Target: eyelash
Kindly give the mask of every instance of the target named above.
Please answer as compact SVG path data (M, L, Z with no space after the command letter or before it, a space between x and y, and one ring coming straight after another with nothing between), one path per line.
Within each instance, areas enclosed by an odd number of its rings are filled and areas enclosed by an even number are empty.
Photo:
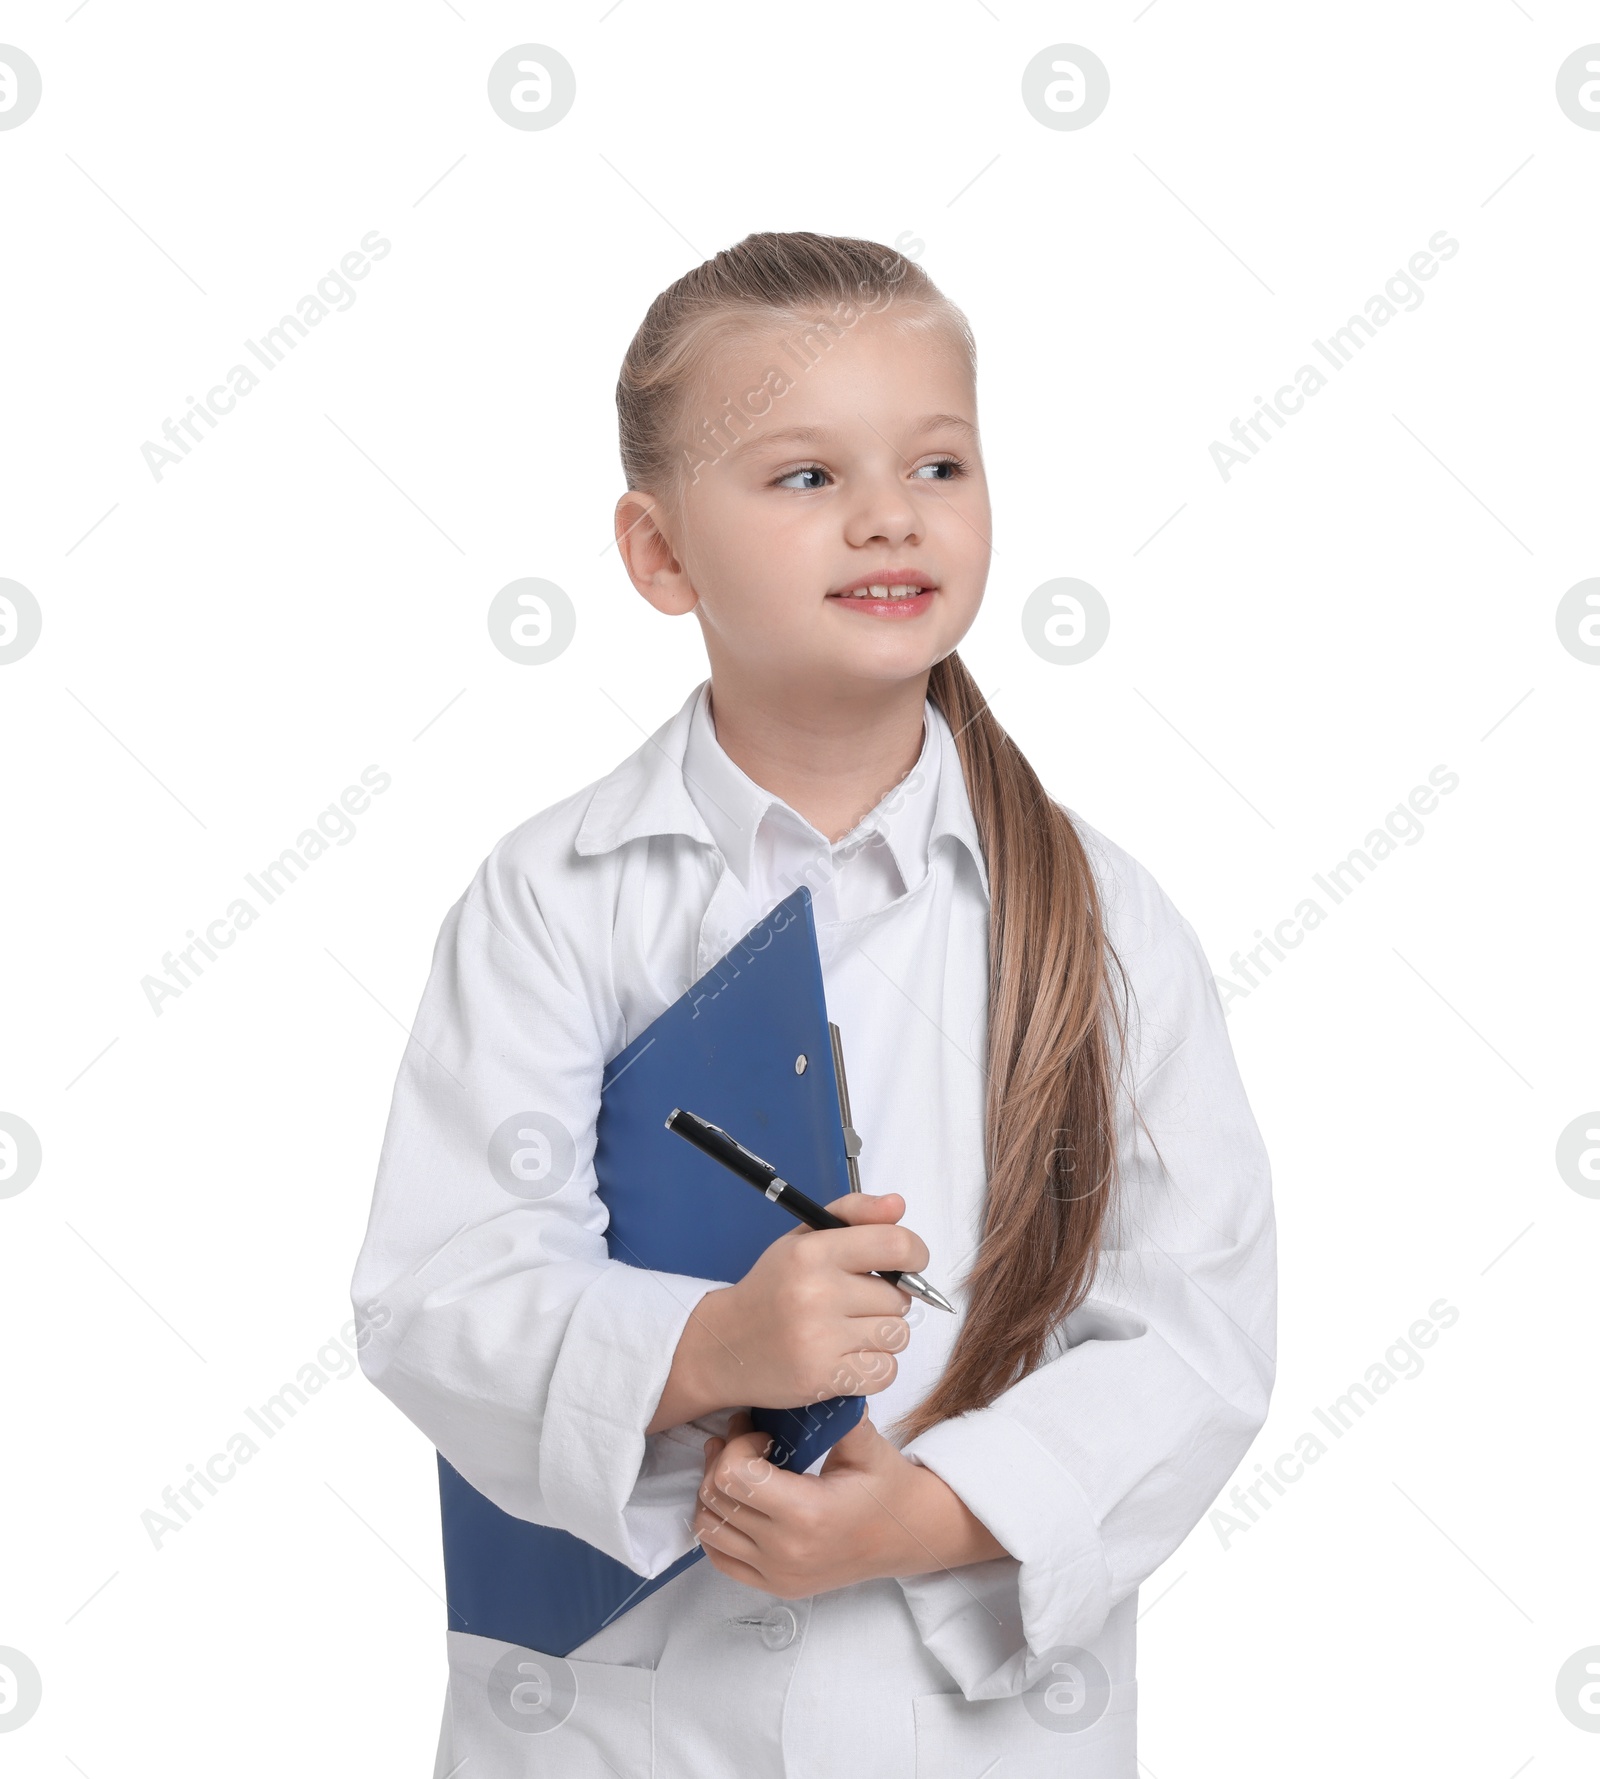
M919 465L919 469L931 468L941 464L950 464L955 472L951 477L934 479L952 481L967 474L967 462L952 453L927 464ZM792 468L775 477L772 486L777 487L793 476L814 470L827 476L826 467L813 463L807 463ZM816 492L821 490L807 489L796 492Z

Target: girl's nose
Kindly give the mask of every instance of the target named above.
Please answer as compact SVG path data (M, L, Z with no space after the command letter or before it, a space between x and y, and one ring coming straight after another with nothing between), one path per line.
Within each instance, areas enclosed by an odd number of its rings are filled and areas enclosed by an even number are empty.
M920 533L922 521L916 505L900 482L898 466L894 472L873 479L872 484L863 486L853 508L846 532L849 543L859 546L882 540L893 547L916 540Z

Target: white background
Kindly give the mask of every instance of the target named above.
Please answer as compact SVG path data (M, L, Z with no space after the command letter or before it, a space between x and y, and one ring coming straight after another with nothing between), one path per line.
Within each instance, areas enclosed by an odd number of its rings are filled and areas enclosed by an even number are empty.
M422 1L258 7L0 5L0 35L39 63L44 101L0 146L5 372L0 564L43 608L41 642L0 676L5 901L0 1106L39 1132L43 1170L0 1208L0 1371L5 1420L0 1636L42 1672L43 1706L0 1750L17 1775L429 1772L446 1675L433 1452L360 1376L332 1382L159 1550L140 1523L343 1325L391 1088L440 920L500 834L615 765L704 674L697 628L650 612L608 548L619 479L612 389L625 345L658 290L749 230L805 228L901 244L972 318L996 531L987 603L962 653L1055 795L1142 859L1197 928L1219 976L1440 764L1461 780L1405 845L1230 1011L1230 1034L1273 1161L1282 1255L1281 1360L1272 1413L1239 1478L1252 1481L1441 1297L1460 1317L1404 1380L1227 1547L1206 1520L1142 1592L1141 1765L1151 1775L1444 1771L1488 1779L1592 1773L1600 1745L1557 1709L1557 1669L1600 1636L1594 1515L1597 1202L1560 1178L1556 1137L1595 1106L1596 668L1561 648L1553 615L1564 590L1598 572L1594 225L1600 141L1556 106L1555 69L1600 33L1600 6L1557 0L1280 5L947 3L826 9ZM374 228L393 243L357 293L158 483L139 450ZM394 780L337 846L158 1017L139 985L374 762ZM1460 251L1350 365L1226 483L1207 450L1442 228ZM577 640L553 665L515 666L489 644L487 602L522 575L556 580L578 607ZM577 70L577 104L547 132L510 129L485 100L489 65L525 42L552 44ZM1076 668L1042 661L1018 624L1029 591L1067 574L1096 585L1113 613L1107 646ZM1052 43L1086 44L1110 68L1111 103L1087 129L1047 130L1021 103L1022 68Z

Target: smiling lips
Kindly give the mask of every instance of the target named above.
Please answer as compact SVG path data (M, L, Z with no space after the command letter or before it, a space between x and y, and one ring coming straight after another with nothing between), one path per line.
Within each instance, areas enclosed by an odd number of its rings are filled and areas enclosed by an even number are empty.
M937 589L916 571L885 571L881 579L864 581L828 596L845 604L848 608L882 618L905 618L913 616L928 608Z

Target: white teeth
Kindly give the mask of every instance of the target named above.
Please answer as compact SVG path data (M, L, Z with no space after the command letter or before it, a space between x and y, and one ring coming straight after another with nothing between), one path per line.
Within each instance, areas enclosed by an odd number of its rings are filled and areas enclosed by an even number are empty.
M915 585L903 584L893 586L875 585L855 590L848 596L858 598L901 599L917 595L925 589Z

